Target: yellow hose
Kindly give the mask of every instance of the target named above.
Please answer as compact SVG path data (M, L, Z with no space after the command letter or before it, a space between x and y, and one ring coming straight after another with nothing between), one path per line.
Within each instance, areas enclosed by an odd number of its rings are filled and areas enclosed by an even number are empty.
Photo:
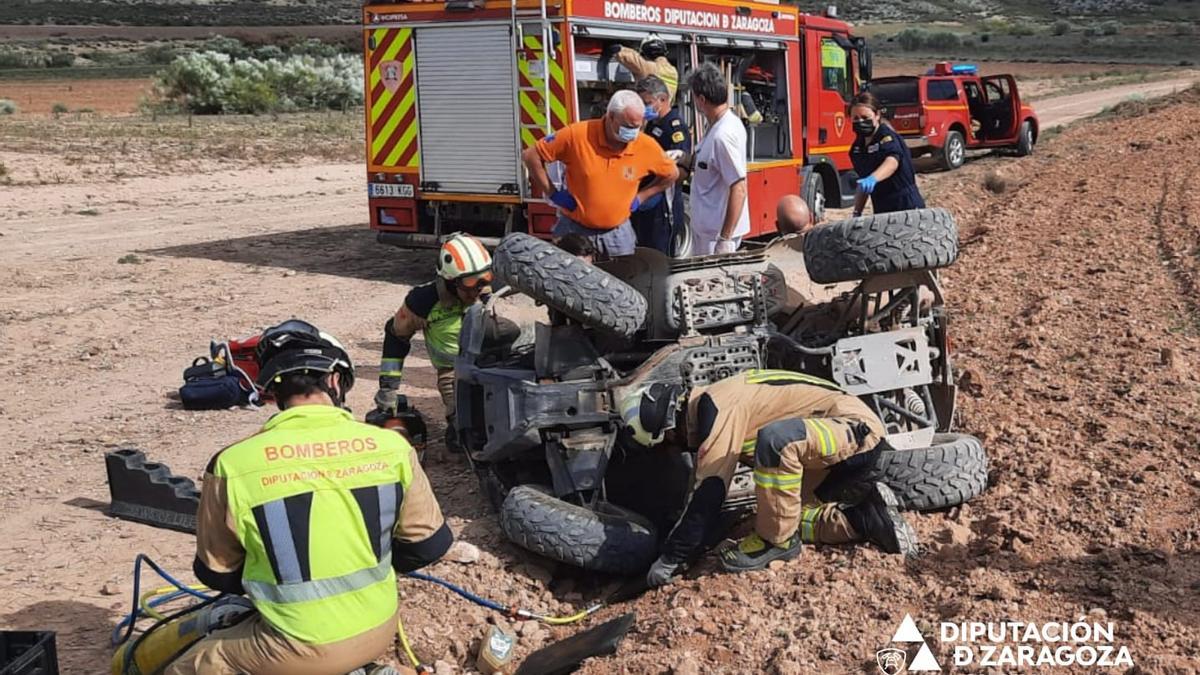
M547 616L535 614L526 610L518 610L516 615L526 618L530 618L549 625L564 625L577 622L591 615L603 607L603 604L598 604L581 611L573 615L562 617Z
M139 599L139 606L143 613L156 620L163 620L166 616L148 604L153 599L180 590L174 586L165 586L143 593ZM207 586L198 584L188 586L191 590L202 591L209 590Z
M414 669L421 670L421 664L415 655L410 644L405 632L402 621L398 613L397 616L397 630L400 641L406 654Z

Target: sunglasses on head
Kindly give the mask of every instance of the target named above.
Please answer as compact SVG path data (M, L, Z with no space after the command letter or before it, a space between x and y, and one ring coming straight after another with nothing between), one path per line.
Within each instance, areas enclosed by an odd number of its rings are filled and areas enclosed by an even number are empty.
M460 278L455 282L467 288L472 289L482 285L490 283L494 277L493 273L489 270L476 275Z

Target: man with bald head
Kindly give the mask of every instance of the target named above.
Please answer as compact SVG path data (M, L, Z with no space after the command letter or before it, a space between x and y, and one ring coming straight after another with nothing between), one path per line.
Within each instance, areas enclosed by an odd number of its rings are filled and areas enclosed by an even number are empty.
M556 238L578 233L590 240L599 255L611 257L633 254L636 245L636 236L630 222L630 215L645 201L667 189L677 179L678 171L674 163L654 140L641 133L646 107L641 97L633 91L623 90L612 95L604 117L572 124L544 138L522 154L532 187L559 208L559 219L552 231ZM566 169L565 185L559 189L550 181L546 163L561 161ZM642 178L654 178L639 189Z
M794 233L804 234L815 225L810 209L802 198L796 195L787 195L780 199L777 205L777 229L781 235L796 234Z

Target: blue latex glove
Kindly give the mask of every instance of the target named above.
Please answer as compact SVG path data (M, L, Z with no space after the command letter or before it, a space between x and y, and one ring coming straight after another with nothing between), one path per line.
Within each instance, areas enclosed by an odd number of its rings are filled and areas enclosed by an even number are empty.
M637 210L642 211L649 211L654 209L663 201L663 192L650 197L646 202L641 203Z
M857 183L858 189L865 194L869 195L872 194L877 184L877 179L873 176L868 176L858 180Z
M639 197L636 194L631 203L630 207L630 211L634 212L638 211L642 203Z
M573 211L577 209L578 205L576 200L566 189L559 189L550 196L549 200L553 203L566 211Z

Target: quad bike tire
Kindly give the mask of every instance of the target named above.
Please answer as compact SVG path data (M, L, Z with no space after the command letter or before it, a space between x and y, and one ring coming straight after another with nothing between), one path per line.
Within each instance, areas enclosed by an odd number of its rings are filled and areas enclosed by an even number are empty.
M524 233L514 233L506 236L496 248L493 265L496 274L502 282L586 326L608 331L629 338L644 324L648 302L637 290L608 273L545 241Z
M943 209L934 208L893 212L838 221L815 227L804 238L804 255L809 275L816 283L832 283L857 280L879 275L941 268L951 265L958 256L958 236L956 224L951 214Z
M633 512L607 503L600 512L558 499L539 486L521 485L512 489L503 502L499 515L501 527L510 540L526 549L555 560L592 571L621 575L644 573L657 555L657 533L649 521Z
M876 466L881 474L879 478L891 488L897 497L903 510L926 511L942 509L962 504L983 493L987 486L988 476L988 458L981 442L974 437L963 434L946 433L934 435L934 444L930 447L905 450L883 450Z

